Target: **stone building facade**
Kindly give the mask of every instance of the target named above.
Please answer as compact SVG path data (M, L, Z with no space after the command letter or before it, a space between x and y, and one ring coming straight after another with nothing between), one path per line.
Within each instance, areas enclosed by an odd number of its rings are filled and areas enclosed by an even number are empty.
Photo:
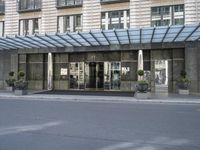
M48 88L48 54L51 53L53 58L53 89L58 90L67 90L71 89L88 90L108 90L131 91L135 90L135 84L137 80L138 50L143 50L144 60L144 69L146 72L146 78L151 82L151 92L159 91L159 85L167 85L164 89L168 92L177 92L175 84L181 70L186 70L191 81L191 93L200 93L200 71L198 58L200 58L199 46L199 42L184 42L184 45L177 43L175 46L169 43L165 45L159 44L156 46L149 44L126 48L125 46L114 45L109 47L79 47L77 51L71 51L66 48L57 48L24 49L0 50L0 89L6 88L5 80L8 76L9 71L17 72L20 70L26 71L26 77L29 82L29 89L41 90ZM200 23L200 1L196 0L97 0L68 0L64 1L58 0L30 0L30 4L28 0L5 0L5 11L0 14L0 22L3 22L2 35L4 36L40 34L53 34L57 32L85 32L101 30L114 29L143 28L159 26L184 25L191 25Z

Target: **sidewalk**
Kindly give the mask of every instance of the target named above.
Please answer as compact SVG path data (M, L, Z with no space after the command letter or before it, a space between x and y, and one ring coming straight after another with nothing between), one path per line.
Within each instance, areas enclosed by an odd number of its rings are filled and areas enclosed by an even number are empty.
M170 103L189 104L200 104L200 96L191 95L187 96L186 94L186 96L175 94L171 94L167 97L158 98L142 99L137 99L133 97L112 96L100 96L80 95L68 95L48 94L34 94L34 91L29 91L29 94L24 96L15 96L13 93L5 91L0 91L0 100L6 99L13 100L29 100L48 101L58 101L63 102L67 101L82 102L101 102L101 103L105 102L110 103L110 102L115 103L133 103L137 102L146 103L146 102L153 103Z

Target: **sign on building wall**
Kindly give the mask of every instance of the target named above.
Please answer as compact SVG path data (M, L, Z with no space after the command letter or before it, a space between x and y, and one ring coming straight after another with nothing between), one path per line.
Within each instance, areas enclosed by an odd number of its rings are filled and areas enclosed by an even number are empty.
M130 72L130 67L122 67L122 75L128 75L126 74Z
M64 76L68 75L68 69L66 68L61 68L61 75Z

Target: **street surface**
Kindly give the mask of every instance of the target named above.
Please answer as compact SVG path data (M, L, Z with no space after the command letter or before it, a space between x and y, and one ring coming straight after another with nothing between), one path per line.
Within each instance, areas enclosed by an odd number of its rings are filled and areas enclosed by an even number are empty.
M158 104L146 103L108 103L78 102L35 101L15 100L0 100L0 150L200 150L200 105Z

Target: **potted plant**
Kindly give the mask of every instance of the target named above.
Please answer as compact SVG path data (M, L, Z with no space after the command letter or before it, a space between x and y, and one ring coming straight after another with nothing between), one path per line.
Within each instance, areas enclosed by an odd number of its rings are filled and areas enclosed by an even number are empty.
M14 89L14 84L16 80L14 78L14 72L12 71L10 72L9 73L9 78L10 79L6 80L7 85L6 89L8 90L6 91L13 91Z
M136 86L137 90L138 91L142 93L146 93L148 90L148 82L147 81L143 79L144 73L144 71L142 70L138 70L137 75L138 73L139 79Z
M138 77L138 81L136 87L136 98L143 99L147 99L148 97L148 82L147 81L143 79L144 74L144 70L139 70L137 71Z
M180 76L177 81L176 84L177 85L179 94L188 95L189 93L190 80L187 78L187 74L186 71L182 70L180 73Z
M15 89L15 95L26 95L27 93L28 83L25 79L25 73L23 71L19 71L18 74L18 79L15 83L15 87L14 85Z

